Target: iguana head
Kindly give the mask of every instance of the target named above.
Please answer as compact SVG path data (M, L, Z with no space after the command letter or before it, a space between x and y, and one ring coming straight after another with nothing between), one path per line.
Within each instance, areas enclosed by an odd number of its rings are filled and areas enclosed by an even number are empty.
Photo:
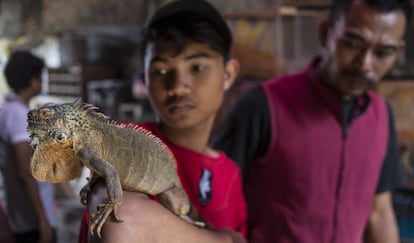
M68 104L55 105L47 104L39 108L29 111L28 116L28 130L30 134L31 139L30 143L34 149L40 144L46 142L50 142L63 143L67 141L69 137L73 134L70 130L70 120L66 119L68 111L73 110Z
M54 104L49 103L31 111L27 114L28 128L31 139L30 143L34 149L39 144L52 141L63 144L66 143L74 137L78 133L85 133L90 127L89 120L89 116L84 108L85 104L80 104L75 101L74 103Z
M89 129L88 116L82 104L75 103L55 104L48 104L44 105L39 108L29 111L28 116L28 130L30 134L30 144L35 149L31 160L31 170L34 177L38 180L52 182L64 182L78 177L81 171L81 162L74 152L73 147L74 142L85 130Z

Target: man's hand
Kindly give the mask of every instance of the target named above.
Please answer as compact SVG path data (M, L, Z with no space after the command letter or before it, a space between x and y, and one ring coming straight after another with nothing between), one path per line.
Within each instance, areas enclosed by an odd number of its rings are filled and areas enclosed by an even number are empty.
M97 243L130 242L132 238L136 242L157 242L180 243L191 243L195 242L200 243L246 243L242 236L235 232L229 229L225 229L218 231L213 231L197 227L176 216L170 211L157 202L148 198L146 194L135 192L124 191L122 206L119 209L119 215L124 220L122 223L115 221L111 216L105 223L102 230L102 238L97 237L89 234L89 242ZM107 200L106 188L102 185L97 184L91 191L91 198L89 208L90 213L96 212L96 205L103 201Z
M217 232L221 232L225 233L231 237L233 243L247 243L247 242L240 233L236 232L231 229L227 228L225 228L220 230Z

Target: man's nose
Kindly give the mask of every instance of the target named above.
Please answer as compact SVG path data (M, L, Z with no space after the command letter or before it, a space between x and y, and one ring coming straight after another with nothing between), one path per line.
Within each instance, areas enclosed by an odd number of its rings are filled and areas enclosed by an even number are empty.
M172 95L177 95L179 96L188 94L191 90L192 86L192 79L191 75L185 73L179 72L175 72L172 78L172 80L171 84L169 88L169 94Z
M362 52L356 57L355 63L357 70L361 73L366 74L370 74L373 70L373 60L374 62L373 54L371 50L366 50Z

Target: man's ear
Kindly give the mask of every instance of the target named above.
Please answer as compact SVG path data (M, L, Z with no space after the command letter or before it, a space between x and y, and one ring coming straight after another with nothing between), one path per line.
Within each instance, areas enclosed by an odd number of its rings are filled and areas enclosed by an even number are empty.
M327 18L325 18L319 23L318 30L318 34L319 42L322 47L326 47L327 39L328 39L329 27L329 23Z
M40 86L41 88L42 84L42 80L41 76L35 76L31 78L30 82L32 87L38 87Z
M240 69L240 65L237 59L230 59L225 63L224 78L223 87L225 91L229 89L233 84L237 77Z

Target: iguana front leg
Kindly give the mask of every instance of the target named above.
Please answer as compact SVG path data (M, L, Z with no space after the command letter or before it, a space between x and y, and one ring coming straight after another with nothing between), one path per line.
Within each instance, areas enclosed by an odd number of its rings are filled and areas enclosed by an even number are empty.
M101 236L101 230L109 215L112 213L117 221L122 221L118 215L118 209L122 201L122 188L118 173L109 162L100 158L92 149L80 149L78 153L79 158L83 161L85 165L89 168L95 173L101 177L105 179L107 189L108 197L108 202L103 204L99 204L97 208L97 212L91 215L90 231L93 236L96 232L100 238Z

